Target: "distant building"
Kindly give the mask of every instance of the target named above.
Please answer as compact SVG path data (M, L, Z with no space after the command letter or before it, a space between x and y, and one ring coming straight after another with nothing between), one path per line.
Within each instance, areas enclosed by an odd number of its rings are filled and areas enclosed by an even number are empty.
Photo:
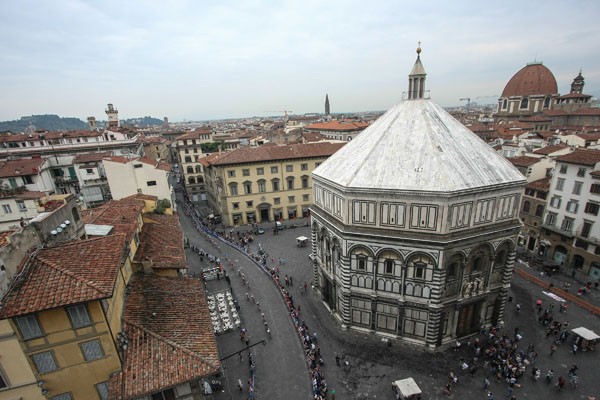
M106 110L105 110L107 117L107 128L110 129L116 129L120 127L120 124L118 116L118 110L112 106L114 105L109 103Z
M311 208L311 233L315 267L313 285L334 318L345 327L436 348L479 333L482 326L496 325L502 321L515 258L520 223L518 214L525 178L509 163L489 146L437 105L426 98L425 71L421 64L419 47L417 59L409 78L409 95L313 171L314 204Z
M520 237L521 243L525 250L537 254L540 252L540 243L544 212L545 212L550 184L550 178L546 177L541 179L528 183L525 189L520 215L523 225Z
M201 144L205 144L213 142L213 133L211 127L201 127L177 137L175 141L177 152L177 158L183 186L189 200L196 203L207 199L204 174L202 165L198 160L204 156Z
M171 169L171 165L148 158L137 158L109 157L103 159L103 163L112 198L116 200L139 194L155 196L160 200L166 199L172 202L172 189L169 180Z
M556 158L556 166L550 185L548 196L548 204L545 211L541 243L539 252L567 268L577 270L596 279L600 278L600 225L598 218L600 211L600 150L577 149L573 152Z
M325 105L325 115L328 116L330 115L330 104L328 96L328 94L326 94Z
M228 153L215 153L201 159L207 184L208 204L214 215L220 215L224 224L232 226L254 223L265 223L274 221L287 220L308 216L309 208L313 202L311 172L322 162L342 147L345 143L333 143L323 142L310 144L296 144L280 146L267 145L256 148L244 148Z
M362 131L369 126L369 122L357 121L345 121L332 120L324 122L318 122L302 127L304 133L318 133L329 139L344 141L351 141Z

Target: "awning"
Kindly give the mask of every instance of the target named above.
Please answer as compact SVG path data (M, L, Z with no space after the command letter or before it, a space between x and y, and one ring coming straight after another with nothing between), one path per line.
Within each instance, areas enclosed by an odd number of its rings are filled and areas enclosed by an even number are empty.
M595 333L595 332L584 327L578 327L580 328L575 328L571 331L584 339L589 341L593 340L597 340L600 339L600 336Z
M407 379L398 380L392 383L402 395L406 397L422 393L420 389L416 383L413 378L405 378Z
M297 241L304 241L308 240L308 238L304 236L299 236L301 237L297 237Z

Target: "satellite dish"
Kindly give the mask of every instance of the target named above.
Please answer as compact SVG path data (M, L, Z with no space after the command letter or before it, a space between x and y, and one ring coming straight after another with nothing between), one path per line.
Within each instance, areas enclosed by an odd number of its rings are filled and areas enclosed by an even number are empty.
M57 230L52 230L50 233L53 235L57 235L58 231L57 233Z
M67 228L67 225L64 223L63 222L60 226L60 228L64 229L63 230Z
M61 233L63 229L61 227L57 227L56 230L56 232Z

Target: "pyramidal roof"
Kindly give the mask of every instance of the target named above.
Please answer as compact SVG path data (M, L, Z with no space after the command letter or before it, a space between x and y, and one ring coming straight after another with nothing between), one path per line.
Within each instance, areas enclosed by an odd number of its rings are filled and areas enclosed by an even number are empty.
M440 106L421 96L416 96L411 99L402 101L387 112L350 142L339 150L314 170L313 176L350 189L408 191L448 193L473 190L491 186L521 184L527 180L514 166L471 131L454 118Z

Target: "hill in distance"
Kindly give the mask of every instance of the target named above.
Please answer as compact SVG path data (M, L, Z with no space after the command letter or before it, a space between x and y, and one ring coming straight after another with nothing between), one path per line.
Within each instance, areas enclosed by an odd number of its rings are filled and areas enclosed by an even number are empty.
M17 120L7 121L0 122L0 132L5 131L9 131L15 133L20 133L25 132L29 126L33 126L35 130L62 131L72 131L88 129L88 123L73 117L62 117L52 114L46 114L44 115L38 115L24 116ZM131 125L136 127L159 126L163 124L162 120L148 116L143 117L121 120L121 125ZM97 121L98 126L104 126L104 121Z

